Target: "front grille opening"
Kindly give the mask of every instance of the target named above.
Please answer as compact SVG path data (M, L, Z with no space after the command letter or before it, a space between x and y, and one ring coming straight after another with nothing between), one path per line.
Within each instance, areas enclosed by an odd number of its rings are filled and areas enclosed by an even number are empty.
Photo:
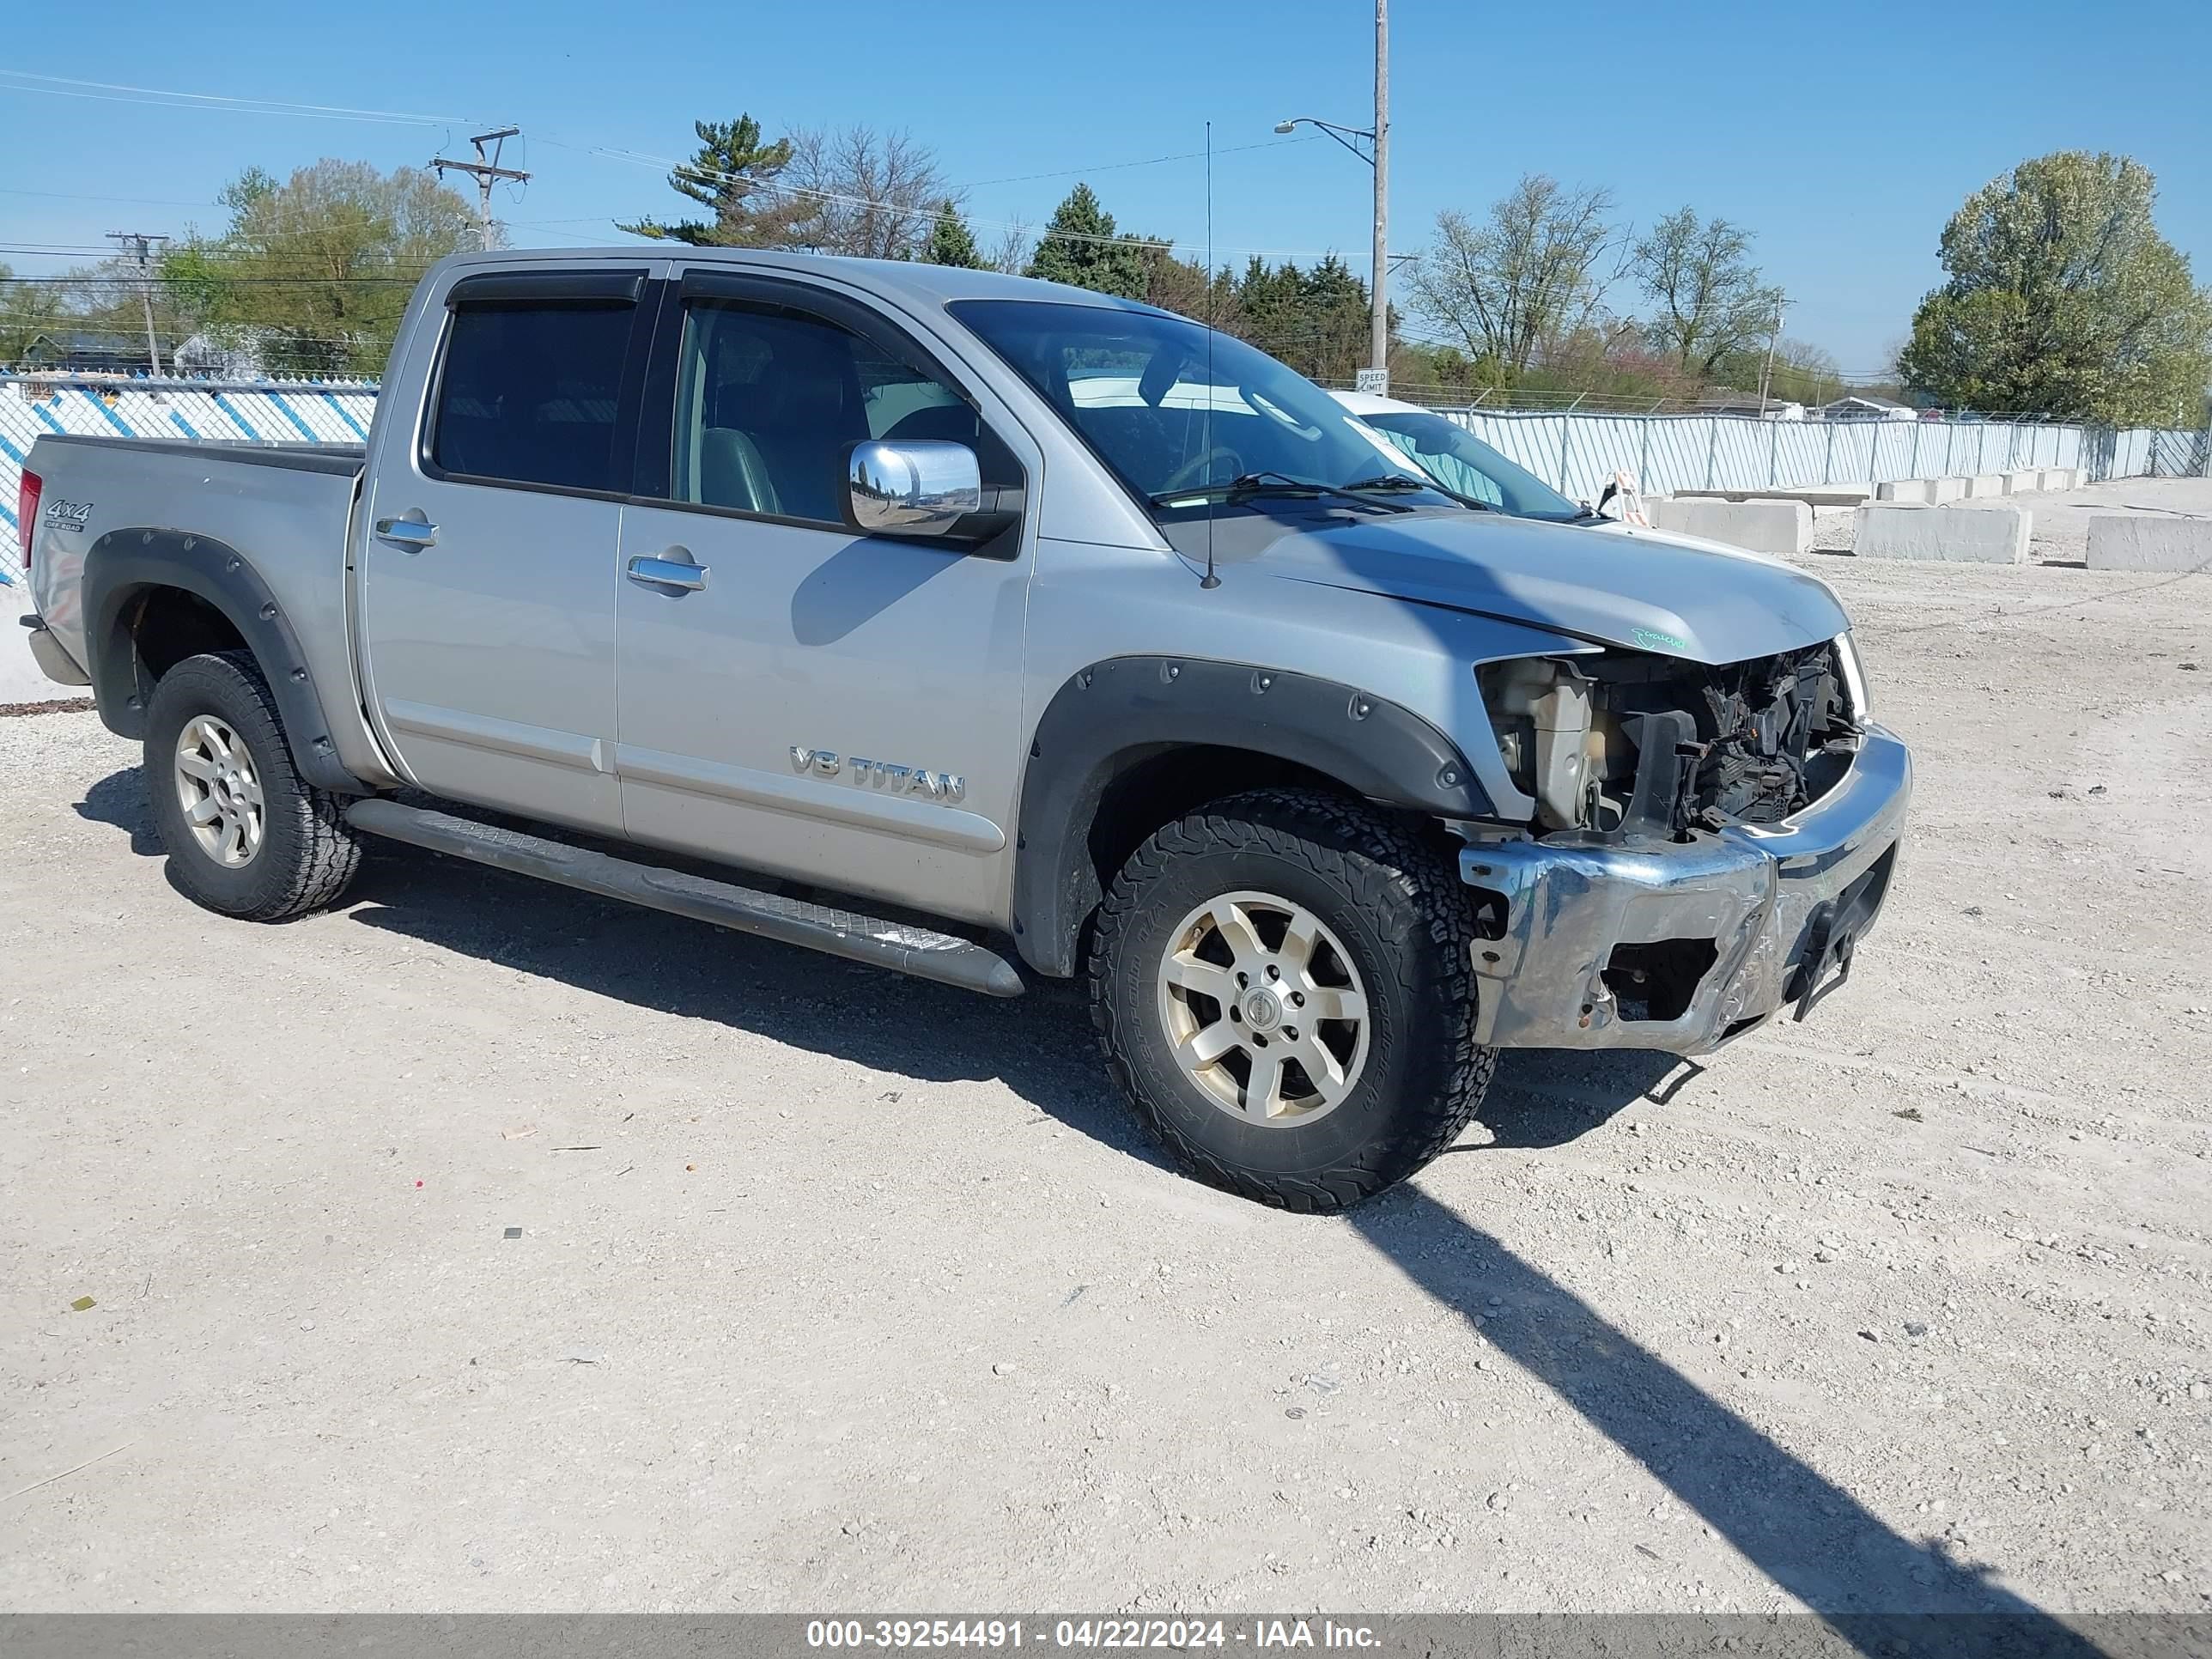
M1680 939L1616 945L1601 977L1615 999L1619 1018L1625 1023L1673 1021L1687 1012L1699 985L1718 959L1715 941L1710 939Z

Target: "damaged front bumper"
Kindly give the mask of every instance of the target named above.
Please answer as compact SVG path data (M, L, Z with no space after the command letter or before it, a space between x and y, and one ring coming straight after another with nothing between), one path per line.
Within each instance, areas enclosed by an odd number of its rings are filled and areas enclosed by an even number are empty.
M1577 841L1570 837L1470 844L1460 853L1461 878L1477 892L1483 933L1471 953L1480 984L1477 1039L1497 1047L1650 1048L1688 1055L1706 1053L1794 1005L1799 1018L1848 972L1853 951L1886 898L1911 792L1911 756L1893 733L1869 724L1841 778L1795 817L1771 825L1735 825L1681 842Z

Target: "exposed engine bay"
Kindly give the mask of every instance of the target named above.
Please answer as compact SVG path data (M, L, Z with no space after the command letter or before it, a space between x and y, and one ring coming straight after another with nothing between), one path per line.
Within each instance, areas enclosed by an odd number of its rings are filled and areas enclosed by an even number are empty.
M1851 706L1856 680L1840 658L1849 644L1842 640L1743 662L1711 667L1659 655L1610 653L1576 659L1525 659L1484 665L1479 673L1508 773L1535 801L1539 831L1571 830L1683 839L1696 830L1778 822L1819 798L1840 773L1861 712Z

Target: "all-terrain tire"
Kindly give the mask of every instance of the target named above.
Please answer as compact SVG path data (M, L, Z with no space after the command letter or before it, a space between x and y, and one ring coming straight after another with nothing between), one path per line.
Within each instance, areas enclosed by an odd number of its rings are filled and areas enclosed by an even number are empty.
M144 772L155 827L167 853L172 884L202 907L231 917L258 921L285 921L335 902L351 881L361 862L361 843L342 817L343 799L305 784L297 775L273 696L250 652L199 654L176 664L159 680L149 702L144 749ZM187 724L204 715L221 721L246 753L261 798L259 844L243 863L226 864L194 836L179 787L178 744Z
M1481 1106L1497 1054L1474 1040L1477 984L1470 964L1474 915L1447 856L1376 809L1316 792L1268 789L1224 799L1161 829L1136 850L1114 879L1099 913L1089 967L1094 1022L1109 1065L1144 1121L1186 1171L1209 1183L1264 1204L1309 1214L1339 1212L1414 1174L1457 1139ZM1176 1060L1159 986L1172 935L1194 907L1242 891L1276 895L1316 916L1340 943L1364 989L1370 1024L1364 1065L1339 1104L1310 1120L1283 1125L1252 1122L1214 1097Z

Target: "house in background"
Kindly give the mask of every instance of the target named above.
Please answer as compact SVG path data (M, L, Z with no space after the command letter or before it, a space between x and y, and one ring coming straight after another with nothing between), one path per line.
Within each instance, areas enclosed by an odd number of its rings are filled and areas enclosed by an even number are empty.
M106 332L58 330L34 335L26 344L15 366L24 371L141 375L150 373L150 362L143 337L134 345L125 337Z

